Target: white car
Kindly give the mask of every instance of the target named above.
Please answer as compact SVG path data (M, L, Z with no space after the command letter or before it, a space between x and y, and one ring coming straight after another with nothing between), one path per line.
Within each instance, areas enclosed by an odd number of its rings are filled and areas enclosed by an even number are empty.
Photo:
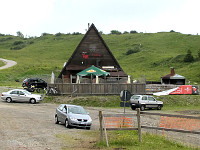
M1 96L1 99L7 101L9 103L14 101L23 102L29 102L33 104L38 102L42 101L42 96L37 94L33 94L25 90L21 89L14 89L12 90L11 90L7 92L3 92Z
M133 95L130 100L130 105L133 111L134 110L137 108L140 108L141 111L145 110L145 108L151 108L149 109L155 108L159 110L161 110L163 106L163 102L161 101L157 101L153 96L147 95Z

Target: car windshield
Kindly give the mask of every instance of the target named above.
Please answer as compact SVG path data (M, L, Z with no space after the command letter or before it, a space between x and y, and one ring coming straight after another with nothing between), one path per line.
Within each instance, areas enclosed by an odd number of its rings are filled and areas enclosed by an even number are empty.
M87 113L84 109L83 107L69 106L68 107L68 113L79 114L87 114Z
M31 93L25 90L23 92L28 95L31 95Z
M141 97L139 96L132 96L131 99L133 99L137 100Z

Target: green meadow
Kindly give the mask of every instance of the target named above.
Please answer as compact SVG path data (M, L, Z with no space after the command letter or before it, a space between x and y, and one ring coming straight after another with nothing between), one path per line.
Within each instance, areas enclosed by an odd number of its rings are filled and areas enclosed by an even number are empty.
M134 79L139 79L144 75L148 81L160 81L160 77L170 73L170 67L174 67L177 74L184 76L192 84L196 84L200 85L200 61L198 57L198 53L200 49L199 43L200 39L200 35L189 35L173 32L168 32L164 33L140 33L115 35L111 34L102 36L104 40L124 71ZM48 34L44 34L39 37L21 38L17 36L5 35L0 34L0 58L2 58L16 61L17 65L8 69L0 70L0 86L9 86L16 87L21 86L23 80L27 77L40 77L47 80L50 78L52 70L58 76L63 66L64 62L67 62L83 37L85 35L59 34L54 35ZM156 135L151 135L147 133L143 134L143 142L139 143L137 138L138 136L136 131L114 131L112 132L108 132L109 136L110 149L182 149L186 150L195 148L188 147ZM114 108L119 107L120 100L119 96L94 96L78 97L65 100L66 96L45 96L44 103L68 103L91 107L107 107ZM189 111L194 110L195 113L199 113L200 102L199 101L199 95L175 95L171 96L161 96L155 98L164 102L164 108L160 111L167 111L171 112L182 111ZM185 62L183 61L189 49L195 60L191 62ZM106 149L106 142L100 143L98 141L94 141L94 147L98 149ZM100 136L98 131L86 132L95 137ZM67 141L66 135L56 135L60 138L64 138ZM0 61L0 66L4 66L4 63ZM18 80L21 82L16 82Z
M160 77L170 73L170 67L174 67L177 74L181 75L186 77L187 83L189 80L191 84L200 84L200 62L198 56L200 36L198 35L188 35L175 32L165 32L160 33L146 33L124 34L117 35L113 34L102 35L104 40L124 71L134 79L139 79L144 75L148 81L160 81ZM57 75L59 74L63 66L64 62L67 62L83 37L85 35L59 34L52 35L50 34L44 34L39 37L21 38L17 36L5 35L0 34L0 58L8 59L16 61L17 65L8 69L0 70L0 85L9 86L19 86L24 78L37 76L47 79L50 77L52 70ZM195 60L191 62L183 62L184 58L189 49ZM21 82L15 82L15 80L19 80ZM3 65L1 61L0 66Z

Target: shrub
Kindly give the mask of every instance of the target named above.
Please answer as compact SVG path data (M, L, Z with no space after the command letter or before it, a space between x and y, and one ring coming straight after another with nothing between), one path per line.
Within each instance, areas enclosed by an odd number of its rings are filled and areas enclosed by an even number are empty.
M194 58L191 51L189 50L188 49L187 53L184 58L184 62L193 62L194 60Z
M24 43L23 41L16 41L12 44L15 45L20 45Z
M133 30L130 31L131 34L138 33L137 31Z
M126 55L128 55L139 52L140 50L140 48L138 47L133 48L135 49L131 49L126 52Z
M129 32L128 31L124 31L123 34L129 34Z
M117 34L117 35L121 34L121 32L117 30L111 30L111 34Z
M73 32L72 35L80 35L82 33L77 32Z
M61 36L63 34L59 32L60 33L56 33L55 36Z
M25 45L23 43L22 45L18 45L10 48L12 50L19 50L25 47Z
M42 36L46 36L50 34L48 33L42 33L41 37Z

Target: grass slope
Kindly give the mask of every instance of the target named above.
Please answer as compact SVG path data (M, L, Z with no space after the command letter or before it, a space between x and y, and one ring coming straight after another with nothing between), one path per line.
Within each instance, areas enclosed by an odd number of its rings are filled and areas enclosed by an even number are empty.
M199 48L200 35L187 35L179 33L139 33L137 34L107 35L102 35L103 38L113 54L125 72L133 77L133 79L138 79L142 76L146 75L147 80L152 81L160 81L160 77L170 73L170 67L174 67L176 69L176 73L186 77L187 81L191 81L191 84L200 83L200 61L195 60L193 63L186 63L182 61L189 48L196 59ZM83 37L83 35L67 35L63 34L59 36L47 34L43 36L35 38L29 38L27 39L9 35L0 36L0 58L10 59L18 62L18 65L14 67L0 71L0 85L21 85L21 83L14 83L17 79L21 81L26 77L39 76L48 79L53 70L58 75L62 68L64 63L69 59ZM127 51L136 48L140 50L135 53L126 56Z

